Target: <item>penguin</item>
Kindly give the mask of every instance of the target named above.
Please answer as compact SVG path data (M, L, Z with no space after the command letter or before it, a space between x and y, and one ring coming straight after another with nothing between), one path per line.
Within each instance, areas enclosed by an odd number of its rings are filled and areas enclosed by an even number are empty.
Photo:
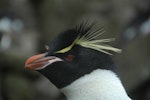
M47 51L44 53L33 56L27 59L25 63L25 68L38 71L54 84L65 96L65 100L131 100L129 96L127 94L124 87L123 86L119 77L118 76L116 68L111 56L115 52L119 53L121 50L112 46L108 45L109 42L114 41L114 38L102 39L100 39L101 35L106 32L105 31L103 27L98 27L97 25L93 24L86 23L82 23L74 28L66 30L67 31L62 32L59 34L51 41L49 46L47 46Z

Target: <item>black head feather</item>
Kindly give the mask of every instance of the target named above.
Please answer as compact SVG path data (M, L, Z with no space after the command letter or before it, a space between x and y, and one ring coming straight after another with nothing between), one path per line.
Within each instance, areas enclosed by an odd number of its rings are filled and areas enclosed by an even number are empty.
M87 32L91 30L92 26L86 27L88 26L84 24L82 24L77 28L68 30L64 32L63 32L55 38L54 39L51 43L50 46L50 50L49 50L47 55L45 56L55 56L60 58L64 60L63 62L56 62L50 65L43 69L39 70L38 71L48 78L51 82L59 88L62 88L68 85L77 79L85 75L86 74L88 74L94 70L99 69L106 69L110 70L115 71L115 68L113 62L108 54L89 48L84 47L80 45L74 45L68 52L62 53L56 53L57 51L62 49L70 45L80 36L84 36ZM73 59L71 60L67 60L68 55L72 55L73 57Z
M94 24L95 23L88 25L88 22L84 22L82 23L78 26L75 27L77 28L67 30L57 35L50 43L49 48L50 48L49 53L53 53L57 52L57 51L69 46L70 45L71 45L78 36L82 36L86 34L92 27Z

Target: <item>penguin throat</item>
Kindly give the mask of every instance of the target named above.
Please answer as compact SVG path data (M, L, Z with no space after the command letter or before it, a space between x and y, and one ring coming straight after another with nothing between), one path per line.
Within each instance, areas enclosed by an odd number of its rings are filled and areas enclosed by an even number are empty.
M68 100L131 100L127 95L125 90L121 83L120 79L117 77L115 73L109 70L104 70L98 69L96 70L95 70L89 74L86 75L74 81L74 82L67 86L61 89L62 92L66 95L67 99Z

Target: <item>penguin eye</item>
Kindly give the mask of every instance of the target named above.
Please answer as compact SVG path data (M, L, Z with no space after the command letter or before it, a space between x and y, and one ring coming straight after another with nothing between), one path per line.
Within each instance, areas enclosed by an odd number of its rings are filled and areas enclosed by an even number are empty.
M66 57L67 62L68 61L72 61L74 58L74 56L70 54L69 53Z

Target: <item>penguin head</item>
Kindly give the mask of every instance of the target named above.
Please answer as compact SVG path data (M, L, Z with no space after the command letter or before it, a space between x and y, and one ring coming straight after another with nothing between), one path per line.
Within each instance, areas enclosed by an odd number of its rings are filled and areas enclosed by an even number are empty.
M52 40L50 44L46 53L40 54L41 55L36 55L30 58L26 61L25 67L29 69L33 69L36 70L42 74L50 80L56 87L61 88L62 88L70 84L79 78L87 74L88 74L94 70L99 69L106 69L110 70L115 71L115 68L110 56L112 54L108 51L120 52L120 49L115 48L105 44L106 43L111 41L114 39L98 39L99 37L104 31L102 27L96 29L94 25L88 26L82 24L77 28L67 30L61 33Z

